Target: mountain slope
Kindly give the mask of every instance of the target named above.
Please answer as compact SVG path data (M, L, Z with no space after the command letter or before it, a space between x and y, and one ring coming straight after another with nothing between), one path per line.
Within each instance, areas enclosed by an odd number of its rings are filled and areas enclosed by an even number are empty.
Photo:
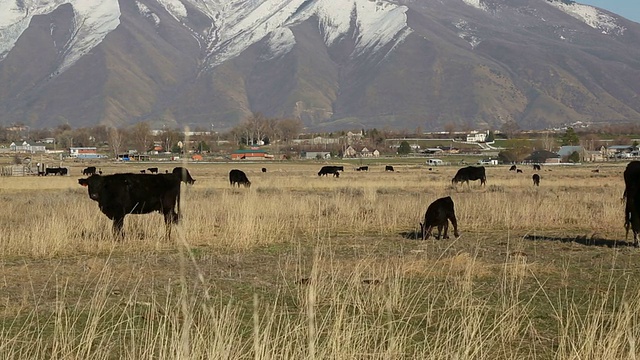
M499 127L506 121L515 120L524 128L538 128L575 121L640 121L640 25L599 9L567 1L529 0L408 0L396 1L268 0L264 1L174 0L103 1L95 0L0 0L0 123L22 122L34 126L110 124L120 126L144 120L159 125L191 125L224 129L232 127L254 111L275 117L299 117L311 128L332 130L355 127L377 127L442 129L446 123L467 127Z

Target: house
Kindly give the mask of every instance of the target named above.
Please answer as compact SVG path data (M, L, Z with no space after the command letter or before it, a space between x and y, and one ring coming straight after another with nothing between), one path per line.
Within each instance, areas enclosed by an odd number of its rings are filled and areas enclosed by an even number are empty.
M609 152L611 158L631 158L633 153L635 149L632 145L613 145L608 147L607 151Z
M365 147L362 150L361 148L360 155L362 157L371 157L372 155L370 151Z
M466 138L466 142L471 142L475 143L480 142L485 142L489 131L485 132L472 131L471 133L467 134Z
M374 157L378 157L380 156L380 152L376 149L372 152L372 156Z
M348 146L344 151L343 153L343 157L356 157L357 153L357 152L352 146Z
M301 151L301 158L306 159L329 159L332 157L331 156L330 152L326 151Z
M32 153L41 152L45 152L46 150L45 146L43 145L37 145L34 143L26 141L23 141L23 143L19 145L14 142L13 141L10 145L10 150L16 152Z
M69 156L74 158L87 159L99 158L100 157L97 153L97 148L95 147L73 147L69 148Z
M483 159L478 161L477 164L480 165L498 165L499 161L500 160L496 159L486 158L488 159Z
M533 152L523 160L524 163L535 163L539 164L548 163L561 163L561 157L559 154L555 153L545 150L537 150Z
M235 150L231 155L231 160L256 160L273 159L273 155L268 155L267 151L257 148L253 148L251 149L247 149Z

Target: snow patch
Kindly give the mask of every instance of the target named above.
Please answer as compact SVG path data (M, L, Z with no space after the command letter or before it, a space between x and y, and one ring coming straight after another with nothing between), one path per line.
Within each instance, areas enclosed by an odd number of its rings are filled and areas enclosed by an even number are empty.
M481 1L483 0L463 0L465 3L469 5L484 11L488 11L488 7Z
M105 36L119 25L120 9L117 0L29 0L21 2L19 7L18 2L10 0L0 0L0 61L4 58L13 47L17 40L28 27L33 16L48 14L63 4L71 4L74 12L74 24L72 37L65 46L61 55L62 59L57 72L63 72L80 58L103 40Z
M293 34L290 29L286 28L280 28L270 33L267 42L268 48L269 46L270 53L266 55L261 58L263 60L271 60L287 53L293 48L296 42Z
M568 4L558 1L551 1L549 4L578 19L595 29L599 29L604 34L623 35L626 28L617 24L615 18L598 10L597 8L591 6L575 3Z
M209 31L202 35L206 40L209 56L207 60L210 67L214 67L227 60L236 56L253 44L268 36L270 41L274 41L286 33L280 33L282 28L287 28L316 16L319 22L319 30L326 44L330 46L352 32L356 37L356 47L354 56L366 50L379 51L384 48L392 48L404 40L411 31L408 27L406 16L407 7L399 6L383 0L318 0L314 1L304 0L188 0L212 19L213 25ZM284 49L290 50L288 46L276 46L279 56Z
M472 49L474 49L481 43L482 39L477 36L477 29L469 24L467 21L461 19L457 22L452 24L459 30L460 30L457 34L458 36L466 41L471 45Z
M140 14L151 19L154 23L156 27L159 26L160 22L160 18L148 8L145 4L141 3L138 1L136 1L136 5Z
M183 3L179 0L158 0L159 3L164 7L166 11L170 14L177 20L180 22L180 18L187 18L188 14L187 10Z

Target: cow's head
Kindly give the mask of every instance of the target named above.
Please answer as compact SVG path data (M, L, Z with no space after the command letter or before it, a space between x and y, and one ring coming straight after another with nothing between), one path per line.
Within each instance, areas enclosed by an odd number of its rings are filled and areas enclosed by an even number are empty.
M95 201L99 201L101 191L103 187L103 180L102 176L95 174L87 178L82 178L78 180L79 184L88 188L88 193L90 198Z

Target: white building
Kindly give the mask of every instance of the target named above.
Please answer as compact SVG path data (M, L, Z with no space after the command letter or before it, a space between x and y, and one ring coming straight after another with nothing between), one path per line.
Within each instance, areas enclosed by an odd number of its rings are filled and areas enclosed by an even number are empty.
M488 131L484 132L473 131L469 134L467 134L466 141L469 142L485 142L488 135Z
M13 141L10 145L10 151L29 153L41 152L45 152L46 150L45 146L43 145L38 145L30 143L26 141L25 141L20 145L19 145L14 142Z

